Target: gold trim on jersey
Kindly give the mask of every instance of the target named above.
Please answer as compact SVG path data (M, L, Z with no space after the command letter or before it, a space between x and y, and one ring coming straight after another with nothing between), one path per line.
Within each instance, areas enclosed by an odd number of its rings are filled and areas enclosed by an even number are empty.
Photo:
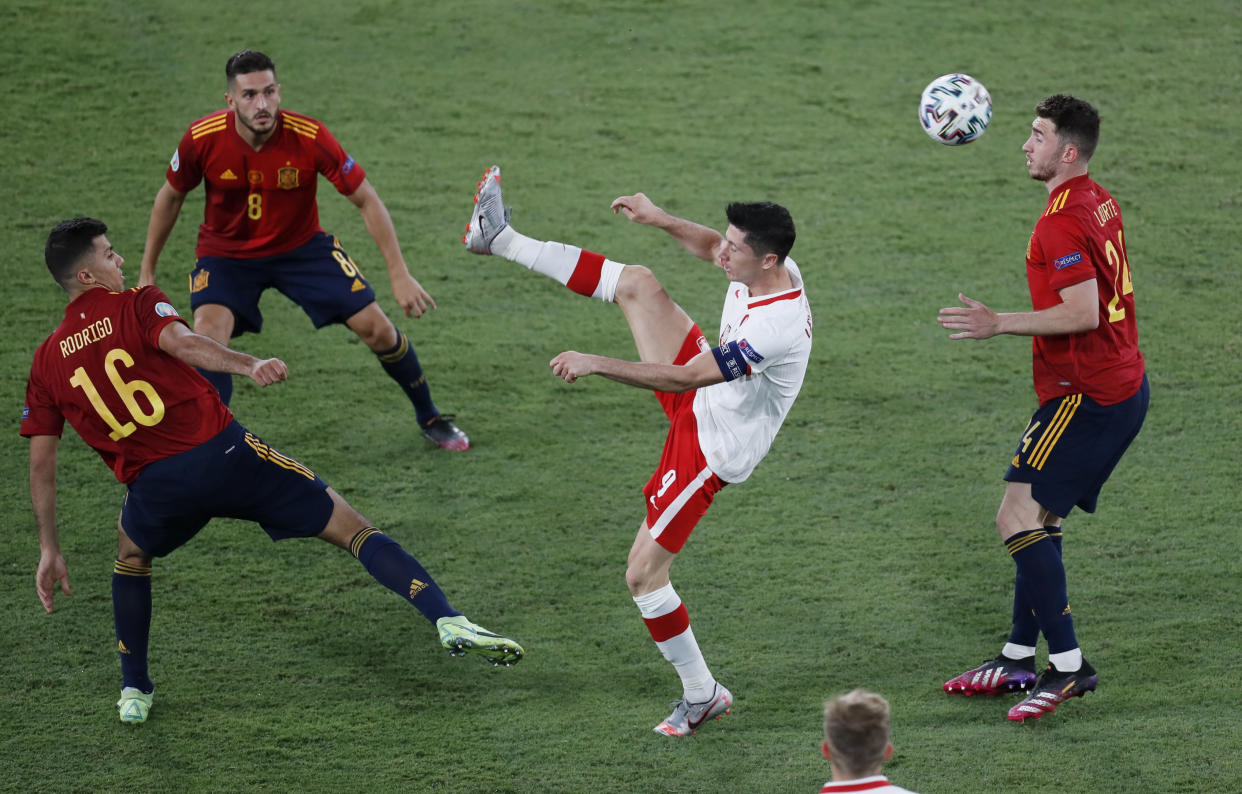
M1059 439L1073 417L1077 409L1082 404L1082 394L1076 394L1065 397L1048 426L1030 453L1027 457L1027 463L1037 470L1041 470Z
M193 139L197 140L198 138L225 130L227 127L228 111L209 117L191 126L190 131Z
M252 448L260 458L281 467L295 472L314 481L315 475L308 467L270 447L248 432L244 436L245 443Z
M307 119L292 116L287 114L283 114L282 118L291 131L312 139L316 138L320 125Z
M1043 216L1048 216L1054 214L1064 208L1068 200L1071 190L1067 188L1059 195L1050 201L1050 203Z

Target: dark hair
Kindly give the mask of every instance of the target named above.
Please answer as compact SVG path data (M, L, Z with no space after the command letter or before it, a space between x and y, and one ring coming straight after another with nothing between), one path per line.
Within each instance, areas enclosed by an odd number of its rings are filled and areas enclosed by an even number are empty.
M79 217L69 220L63 221L55 226L48 236L45 248L45 261L51 274L62 286L72 280L75 267L82 257L93 250L95 238L106 233L108 228L102 221L85 217Z
M788 210L782 206L771 202L733 202L726 207L726 215L729 223L745 234L745 241L760 257L772 252L777 255L778 261L782 263L794 244L796 236L794 223Z
M1077 147L1084 161L1089 161L1097 145L1099 137L1100 118L1097 109L1086 101L1064 94L1058 94L1049 97L1040 102L1035 109L1037 116L1051 120L1056 126L1058 141L1061 145L1072 144Z
M243 49L232 56L227 60L225 72L228 84L232 84L236 75L245 74L271 70L275 76L276 71L274 63L268 56L261 52L248 49Z

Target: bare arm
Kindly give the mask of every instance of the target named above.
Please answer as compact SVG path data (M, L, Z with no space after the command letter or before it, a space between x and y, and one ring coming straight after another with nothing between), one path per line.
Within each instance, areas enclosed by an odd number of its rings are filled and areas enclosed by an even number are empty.
M59 582L62 591L68 595L72 595L67 576L67 568L60 550L56 514L56 473L59 437L49 435L38 435L30 437L29 486L40 545L40 559L36 574L36 592L46 612L52 613L54 585Z
M158 259L179 216L186 194L175 189L166 181L158 192L154 201L148 226L145 246L140 269L139 286L155 285Z
M959 293L958 298L965 306L942 308L937 319L943 328L957 332L950 335L950 339L985 339L1001 334L1028 336L1048 336L1072 334L1096 329L1099 322L1099 300L1095 278L1059 290L1062 303L1039 311L1006 313L997 313L981 303Z
M611 205L614 214L621 213L634 222L657 227L667 232L692 255L706 261L715 262L724 238L719 232L691 221L674 216L657 206L642 192L629 196L623 196L614 200Z
M410 274L402 254L395 229L389 211L367 178L348 198L359 209L368 232L377 245L385 262L395 298L407 316L419 317L430 308L437 308L434 300Z
M685 392L724 381L724 376L710 351L701 353L687 363L680 365L650 362L634 362L571 351L557 355L550 363L554 374L570 383L589 375L600 375L611 380L636 387L674 393Z
M159 346L165 352L193 366L208 370L248 376L262 387L287 379L287 366L279 359L260 359L222 345L210 338L193 332L181 322L170 322L160 333Z

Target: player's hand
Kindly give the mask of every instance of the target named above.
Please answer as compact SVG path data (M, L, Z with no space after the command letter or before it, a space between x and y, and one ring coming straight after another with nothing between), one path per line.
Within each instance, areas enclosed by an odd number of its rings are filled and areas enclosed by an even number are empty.
M949 339L987 339L999 334L999 321L997 313L982 303L959 293L958 298L965 306L942 308L937 319L943 328L957 332L950 335Z
M72 595L67 576L67 567L62 555L58 553L42 553L36 575L36 590L46 612L50 614L53 610L53 601L54 585L58 582L64 594Z
M248 376L260 386L268 386L287 379L287 365L282 360L275 358L257 360Z
M549 362L554 374L568 383L574 383L578 378L593 374L589 365L591 356L574 351L566 351L556 356Z
M653 224L666 213L657 206L643 193L639 192L633 195L619 197L612 202L610 206L614 214L620 213L625 215L629 220L642 224Z
M432 297L421 286L418 281L407 273L402 277L395 278L391 281L395 299L407 317L419 318L430 308L436 308L436 304Z

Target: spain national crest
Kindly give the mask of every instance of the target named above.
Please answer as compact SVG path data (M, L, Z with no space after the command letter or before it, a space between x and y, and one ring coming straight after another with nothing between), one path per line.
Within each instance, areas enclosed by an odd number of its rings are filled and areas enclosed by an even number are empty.
M294 167L279 168L277 172L278 180L278 187L282 189L293 189L298 187L298 169Z

